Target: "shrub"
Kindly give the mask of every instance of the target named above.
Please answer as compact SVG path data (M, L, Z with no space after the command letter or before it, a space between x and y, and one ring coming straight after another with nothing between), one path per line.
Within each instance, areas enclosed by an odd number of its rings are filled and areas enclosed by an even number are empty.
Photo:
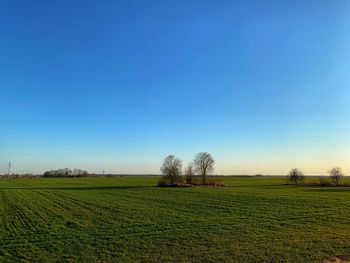
M319 181L319 185L322 186L330 186L333 184L326 178L320 178Z

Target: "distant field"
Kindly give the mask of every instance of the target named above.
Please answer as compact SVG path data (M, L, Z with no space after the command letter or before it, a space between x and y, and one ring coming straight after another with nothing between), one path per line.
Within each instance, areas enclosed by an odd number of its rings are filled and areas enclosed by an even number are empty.
M156 188L157 177L124 177L118 178L35 179L0 179L0 262L13 261L45 261L124 262L179 262L320 262L325 258L332 256L350 259L350 187L298 187L281 185L285 182L278 178L228 178L224 179L229 186L222 188Z

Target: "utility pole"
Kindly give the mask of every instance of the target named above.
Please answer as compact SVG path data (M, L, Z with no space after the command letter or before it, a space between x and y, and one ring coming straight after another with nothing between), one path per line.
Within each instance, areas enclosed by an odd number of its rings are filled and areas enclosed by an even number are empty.
M11 172L11 168L12 164L13 163L9 162L8 167L8 176L10 176Z

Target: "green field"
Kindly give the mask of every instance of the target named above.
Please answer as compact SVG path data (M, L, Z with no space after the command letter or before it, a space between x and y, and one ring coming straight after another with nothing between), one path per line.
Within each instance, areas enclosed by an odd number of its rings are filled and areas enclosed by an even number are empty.
M213 188L196 187L190 188L156 188L157 177L124 177L119 178L25 179L0 179L0 262L15 261L63 262L68 261L101 262L284 262L320 262L325 258L332 256L350 259L350 187L297 187L283 185L284 180L276 178L224 178L229 187Z

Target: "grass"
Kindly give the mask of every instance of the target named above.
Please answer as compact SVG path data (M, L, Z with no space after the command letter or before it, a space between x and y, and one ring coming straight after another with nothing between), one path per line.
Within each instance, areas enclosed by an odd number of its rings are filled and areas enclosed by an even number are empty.
M53 262L81 261L88 262L205 262L320 262L325 258L336 256L342 258L350 258L350 187L334 187L286 186L283 179L275 178L225 178L226 187L159 188L155 177L125 177L121 178L31 179L0 180L0 262L24 262L28 261Z

